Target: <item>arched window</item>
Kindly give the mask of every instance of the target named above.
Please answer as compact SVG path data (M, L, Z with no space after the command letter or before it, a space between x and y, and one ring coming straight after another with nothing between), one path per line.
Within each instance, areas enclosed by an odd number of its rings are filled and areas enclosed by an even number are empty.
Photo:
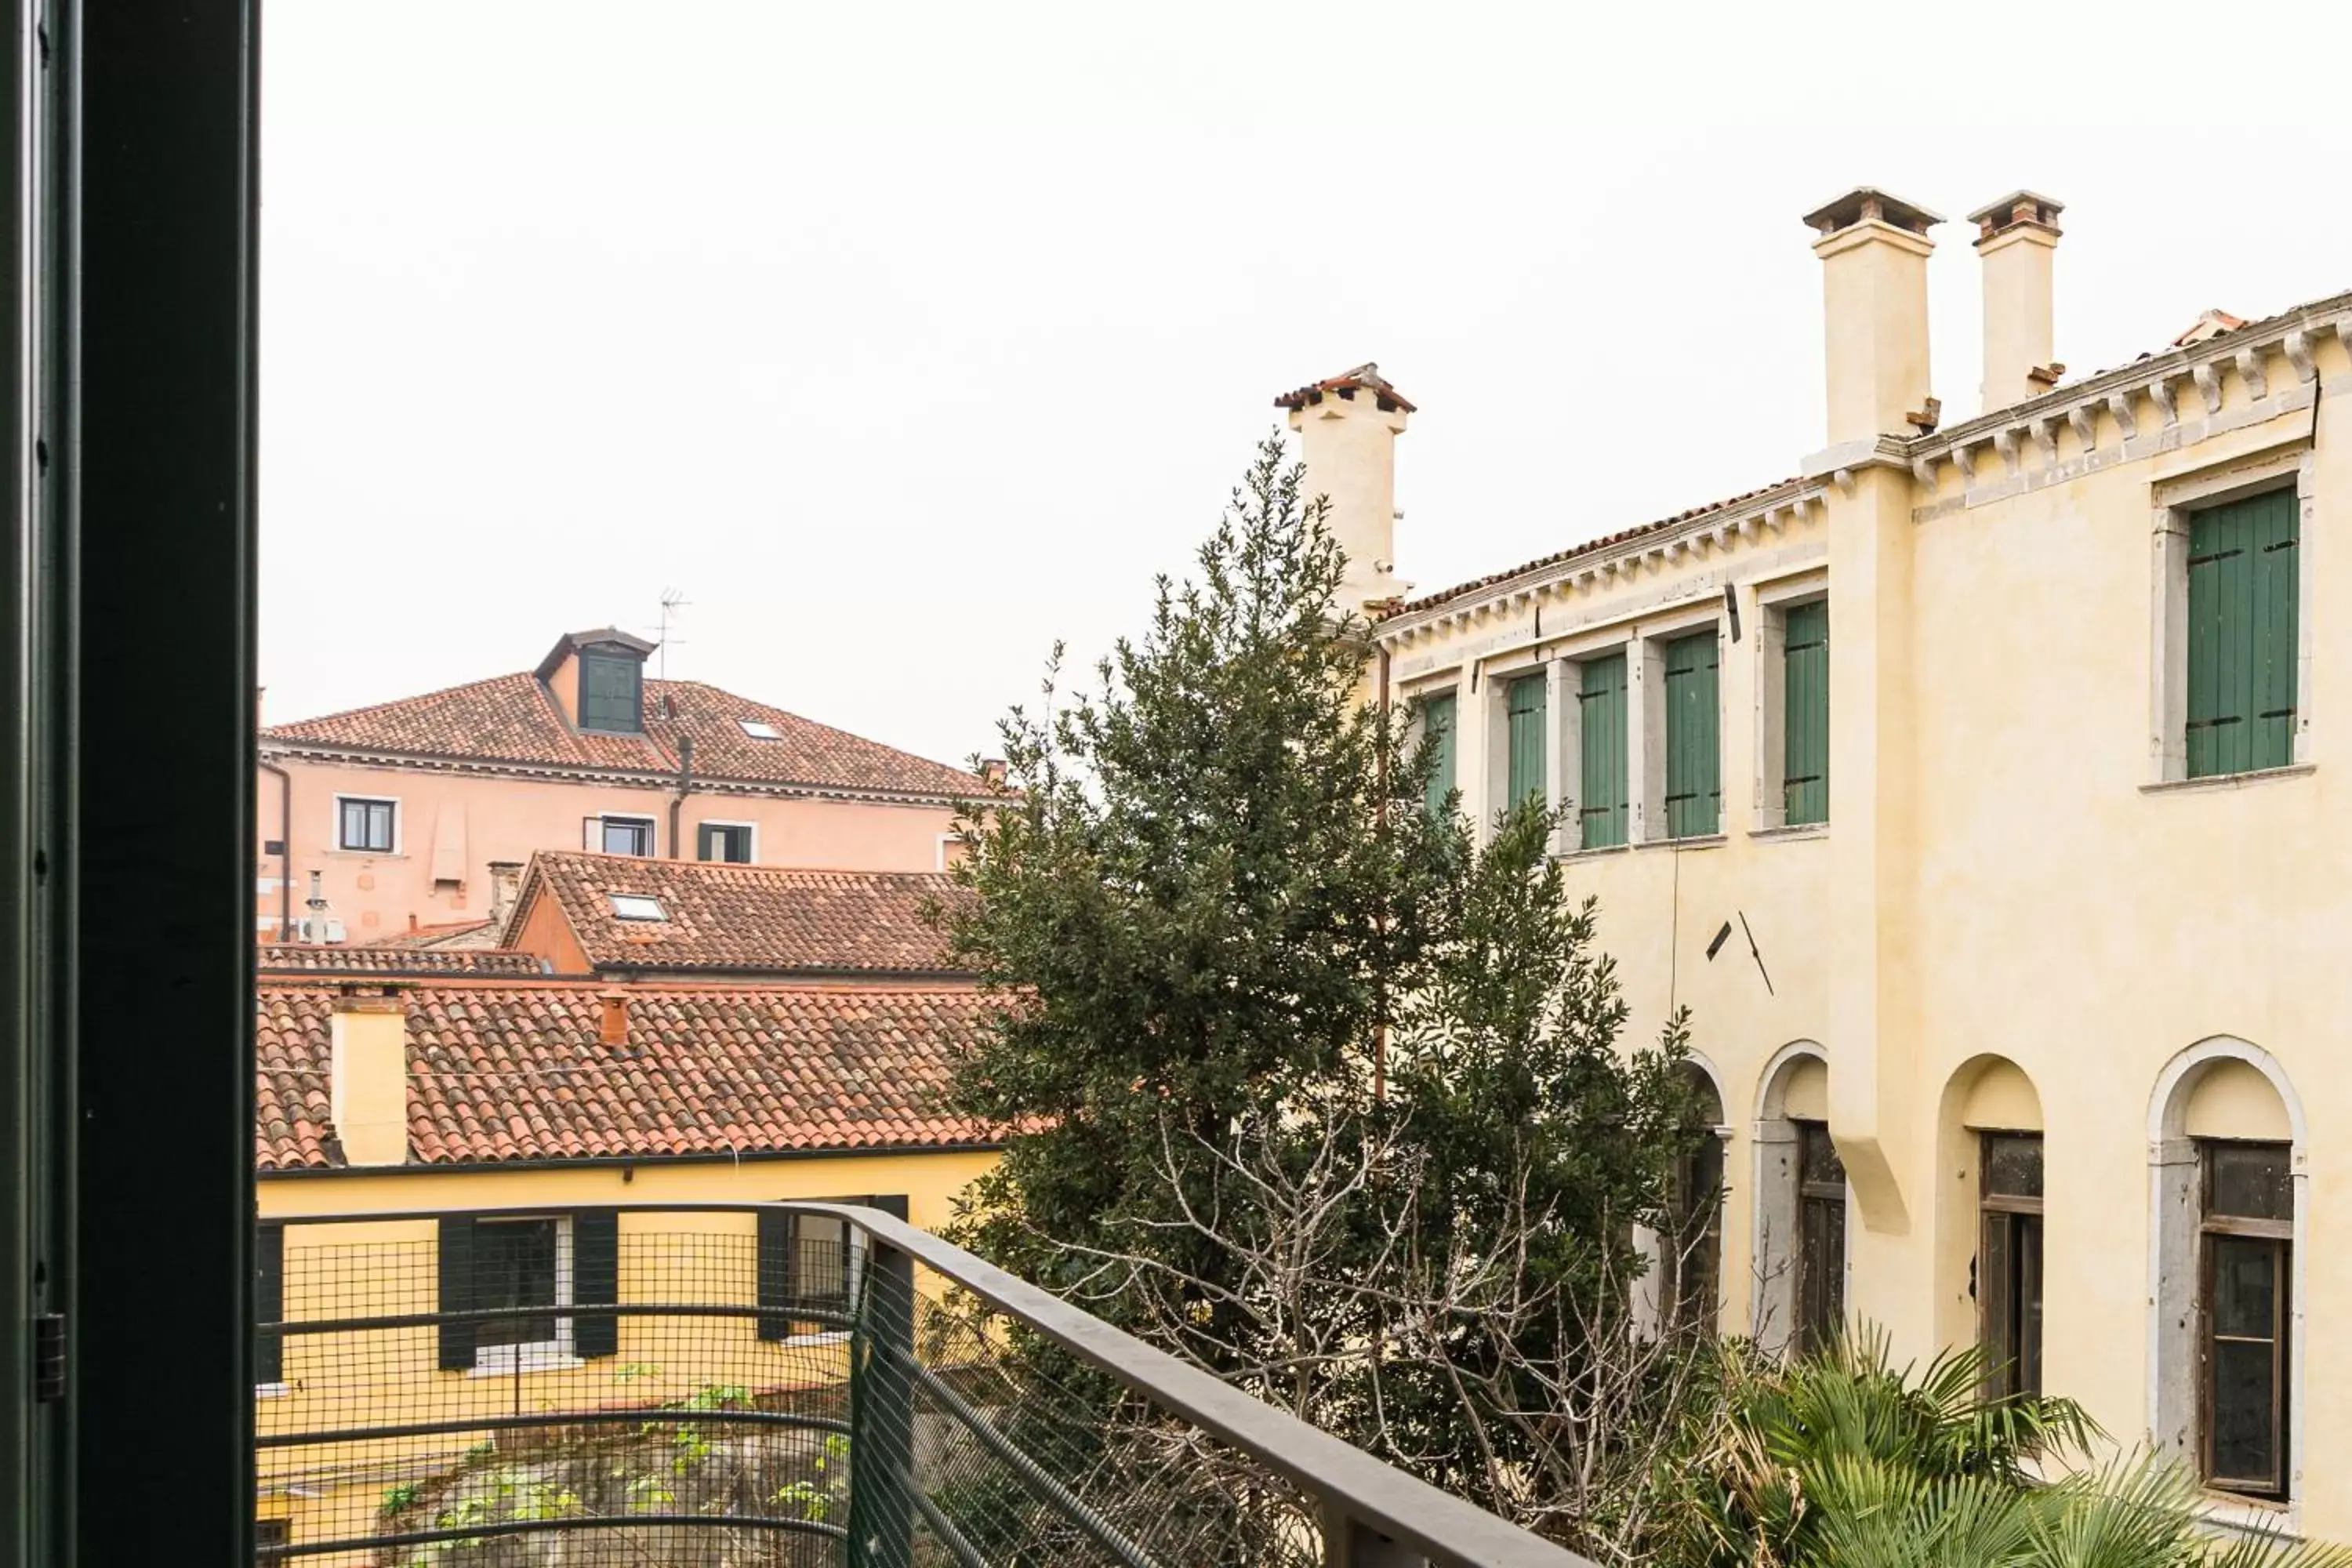
M1780 1049L1765 1068L1754 1133L1756 1164L1750 1335L1768 1350L1816 1348L1835 1337L1843 1324L1846 1277L1845 1215L1849 1196L1844 1172L1827 1122L1827 1062L1818 1045L1801 1040Z
M2043 1120L2038 1093L2021 1068L2005 1058L1987 1055L1965 1062L1946 1084L1937 1124L1942 1163L1958 1180L1939 1185L1937 1261L1939 1335L1945 1343L1977 1342L1986 1357L1988 1397L2042 1390Z
M2153 1211L2150 1427L2160 1447L2195 1467L2209 1488L2291 1504L2298 1499L2306 1138L2300 1102L2276 1058L2243 1041L2217 1037L2179 1054L2160 1075L2148 1115Z
M1686 1130L1692 1138L1677 1164L1670 1194L1669 1234L1660 1238L1664 1287L1660 1298L1670 1306L1674 1323L1714 1331L1721 1310L1722 1219L1726 1193L1727 1148L1730 1133L1717 1086L1708 1070L1696 1060L1683 1064L1693 1097Z

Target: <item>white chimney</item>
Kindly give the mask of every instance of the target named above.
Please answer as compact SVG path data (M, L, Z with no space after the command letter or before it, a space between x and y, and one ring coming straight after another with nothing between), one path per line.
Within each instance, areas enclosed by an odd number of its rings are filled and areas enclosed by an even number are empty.
M1983 380L1980 388L1982 412L1989 412L2041 395L2057 383L2064 366L2053 363L2053 264L2063 204L2029 191L2017 191L1969 215L1980 230L1975 244L1982 267Z
M1401 596L1412 586L1395 575L1394 445L1414 407L1380 375L1376 364L1368 363L1341 374L1277 397L1275 405L1288 411L1289 428L1298 432L1307 494L1328 497L1327 525L1348 559L1339 601L1348 612L1361 615L1367 606Z
M408 1154L405 1002L393 986L353 984L345 985L331 1005L330 1079L331 1115L348 1166L383 1166L404 1164Z
M1934 247L1926 231L1943 220L1938 215L1868 186L1857 188L1807 215L1804 221L1821 236L1811 247L1823 263L1828 444L1832 447L1888 434L1909 436L1932 420L1926 262Z

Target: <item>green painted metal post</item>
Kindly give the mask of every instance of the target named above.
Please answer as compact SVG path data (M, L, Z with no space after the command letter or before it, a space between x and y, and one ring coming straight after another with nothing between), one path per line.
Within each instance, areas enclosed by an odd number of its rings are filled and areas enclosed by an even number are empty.
M904 1253L871 1237L852 1345L849 1540L849 1568L911 1568L916 1518L910 1494L914 1469L913 1355L914 1298L912 1260Z

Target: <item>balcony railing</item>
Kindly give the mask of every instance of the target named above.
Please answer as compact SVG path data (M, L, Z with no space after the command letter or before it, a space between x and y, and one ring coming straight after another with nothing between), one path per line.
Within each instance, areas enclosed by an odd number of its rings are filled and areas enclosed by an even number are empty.
M257 1467L264 1558L290 1563L403 1568L865 1568L1090 1563L1570 1568L1582 1561L1239 1392L939 1239L873 1208L784 1203L293 1217L264 1234Z

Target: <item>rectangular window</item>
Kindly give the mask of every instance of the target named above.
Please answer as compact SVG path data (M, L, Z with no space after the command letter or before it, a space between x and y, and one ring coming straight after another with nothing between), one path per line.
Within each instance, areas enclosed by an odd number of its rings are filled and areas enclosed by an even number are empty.
M1507 689L1507 805L1515 805L1531 798L1542 805L1546 795L1547 678L1542 672L1513 679Z
M1829 730L1829 653L1827 605L1822 599L1788 608L1783 627L1783 764L1784 822L1790 826L1828 821Z
M752 829L749 825L705 823L698 826L698 856L700 860L743 864L752 862Z
M1665 801L1668 837L1711 836L1720 830L1717 635L1711 629L1672 640L1664 646L1665 703Z
M253 1347L253 1375L256 1385L276 1385L284 1382L284 1337L277 1327L284 1318L284 1226L282 1222L261 1222L257 1225L254 1238L254 1319L257 1328Z
M2291 764L2297 701L2299 503L2294 490L2273 491L2192 514L2189 542L2186 725L2187 775L2211 776Z
M1981 1343L1987 1363L1986 1393L1990 1398L2042 1392L2043 1143L2039 1134L1988 1133L1982 1138L1979 1190L1981 1241L1975 1288L1978 1300Z
M388 854L394 851L396 801L341 796L339 800L338 847L343 850Z
M837 1217L782 1209L766 1209L757 1219L757 1301L762 1311L757 1321L757 1336L775 1342L807 1333L836 1331L842 1326L836 1320L850 1313L860 1283L865 1247L864 1236ZM903 1194L799 1200L875 1207L903 1220L908 1213Z
M256 1560L257 1564L279 1564L289 1560L292 1538L290 1519L262 1519L255 1521Z
M590 845L606 854L650 858L655 852L655 824L651 818L608 816L590 819L594 827Z
M1432 766L1425 786L1426 806L1433 816L1443 810L1449 795L1456 785L1456 696L1450 692L1425 697L1419 705L1423 739L1433 753Z
M1580 667L1579 717L1580 782L1579 807L1580 847L1594 848L1622 845L1627 841L1628 770L1627 734L1627 660L1622 653L1582 662Z
M2208 1141L2203 1145L2202 1281L2204 1478L2214 1488L2284 1499L2288 1473L2288 1335L2294 1203L2288 1144Z
M1796 1121L1799 1137L1799 1189L1800 1220L1797 1253L1799 1320L1796 1349L1807 1354L1833 1343L1843 1331L1846 1207L1845 1172L1827 1126L1822 1122Z
M480 1219L474 1226L470 1301L475 1310L503 1310L506 1314L476 1320L473 1337L478 1352L523 1346L560 1351L559 1320L553 1309L563 1304L560 1289L560 1220L554 1217Z
M630 734L642 733L641 661L633 656L583 650L578 656L579 724L581 729Z

